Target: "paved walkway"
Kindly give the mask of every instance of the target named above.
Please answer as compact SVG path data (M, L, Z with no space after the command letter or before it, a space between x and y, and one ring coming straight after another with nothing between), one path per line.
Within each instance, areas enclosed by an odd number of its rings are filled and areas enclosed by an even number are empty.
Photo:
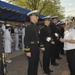
M27 75L27 59L24 52L22 51L13 51L11 55L10 53L11 60L12 58L12 63L8 64L7 63L7 68L6 68L8 72L6 75ZM61 60L57 60L57 61L60 65L56 67L51 65L51 69L55 70L54 71L51 75L69 75L69 72L68 67L66 62L66 58L65 55L60 57L62 57L62 59ZM39 63L38 74L39 75L46 75L42 73L42 70ZM42 52L40 58L42 59Z

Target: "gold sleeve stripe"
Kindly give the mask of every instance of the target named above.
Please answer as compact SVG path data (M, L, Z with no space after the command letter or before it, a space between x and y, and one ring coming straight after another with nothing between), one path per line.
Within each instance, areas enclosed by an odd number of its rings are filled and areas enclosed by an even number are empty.
M25 51L29 51L31 49L29 48L24 48Z

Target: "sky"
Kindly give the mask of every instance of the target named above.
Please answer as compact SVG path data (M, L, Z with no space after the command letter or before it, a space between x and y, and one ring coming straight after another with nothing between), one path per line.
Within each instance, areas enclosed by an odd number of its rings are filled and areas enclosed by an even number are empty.
M75 0L59 0L61 1L61 5L65 8L65 13L64 11L65 15L66 16L75 16Z
M61 5L65 8L65 13L64 11L65 16L75 16L75 0L59 0L61 1ZM0 0L3 1L7 1L5 0Z

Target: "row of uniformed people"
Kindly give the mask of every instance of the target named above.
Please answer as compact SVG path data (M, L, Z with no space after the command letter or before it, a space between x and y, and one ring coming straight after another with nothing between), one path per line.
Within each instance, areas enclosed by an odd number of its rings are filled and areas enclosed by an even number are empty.
M22 28L18 25L17 24L14 30L15 42L15 50L18 51L19 49L19 44L21 47L23 51L24 49L24 42L25 30L25 26L24 23Z
M19 26L21 25L16 24L18 25L12 26L10 24L11 29L10 30L12 38L16 40L14 40L15 42L15 48L14 48L17 52L19 49L19 43L21 42L22 46L21 47L24 51L24 45L23 41L24 43L25 30L25 25L23 23L23 27L21 24L22 27ZM3 23L2 28L5 33L6 27ZM14 35L13 36L13 34L14 34ZM22 41L20 41L20 40L21 40Z
M25 34L25 24L22 25L21 26L19 24L17 24L14 26L11 25L11 36L13 34L15 35L15 40L17 39L19 43L19 38L18 38L20 35L22 35L22 38L24 37ZM6 28L5 24L2 25L2 28L5 33ZM15 50L18 50L18 46L17 45L15 46ZM21 27L22 26L22 27ZM22 49L23 49L23 48Z
M59 47L62 45L63 47L62 43L60 46L61 41L60 43L60 36L61 38L60 33L61 32L59 27L56 26L56 25L58 21L57 16L52 17L52 18L52 20L50 20L51 17L49 16L43 18L44 20L44 26L40 31L40 41L41 45L39 45L43 48L41 48L43 51L43 69L46 74L50 74L50 72L54 72L48 68L51 66L49 66L51 62L51 65L58 66L59 65L56 61L56 59L60 60L61 58L59 54L60 54L60 50L64 48L62 47L63 48Z
M39 51L40 53L39 45L40 47L43 52L43 67L44 73L49 74L54 71L49 68L50 64L50 58L51 60L51 64L55 66L59 65L58 64L57 62L56 64L56 59L61 59L61 57L59 55L59 50L60 52L59 47L59 42L60 44L59 40L60 36L60 32L56 25L58 21L57 17L56 16L51 19L53 20L50 20L50 16L45 17L43 18L44 22L44 25L40 31L40 34L39 31L37 24L39 18L38 11L39 10L35 10L31 12L30 12L27 14L30 18L30 26L29 24L26 28L25 34L26 32L24 40L25 46L24 50L26 55L28 58L28 75L37 75L38 64L39 60Z

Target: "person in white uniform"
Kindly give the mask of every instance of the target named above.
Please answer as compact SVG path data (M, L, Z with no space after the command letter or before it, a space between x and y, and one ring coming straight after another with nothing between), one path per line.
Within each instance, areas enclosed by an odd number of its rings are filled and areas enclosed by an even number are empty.
M61 42L64 42L64 50L66 50L67 62L68 62L68 66L70 71L70 75L75 75L75 29L74 26L75 26L75 21L74 21L74 25L72 24L71 27L70 26L69 24L67 24L65 25L64 39L62 39L62 38L60 39ZM72 28L71 28L72 27Z
M19 49L19 28L17 24L15 30L14 28L15 40L15 50L18 51Z
M25 31L25 25L23 23L22 34L22 50L24 50L24 43Z
M6 24L6 29L4 33L4 48L6 56L6 62L11 63L11 61L9 57L9 53L11 53L11 46L12 40L10 32L11 28L10 24Z

